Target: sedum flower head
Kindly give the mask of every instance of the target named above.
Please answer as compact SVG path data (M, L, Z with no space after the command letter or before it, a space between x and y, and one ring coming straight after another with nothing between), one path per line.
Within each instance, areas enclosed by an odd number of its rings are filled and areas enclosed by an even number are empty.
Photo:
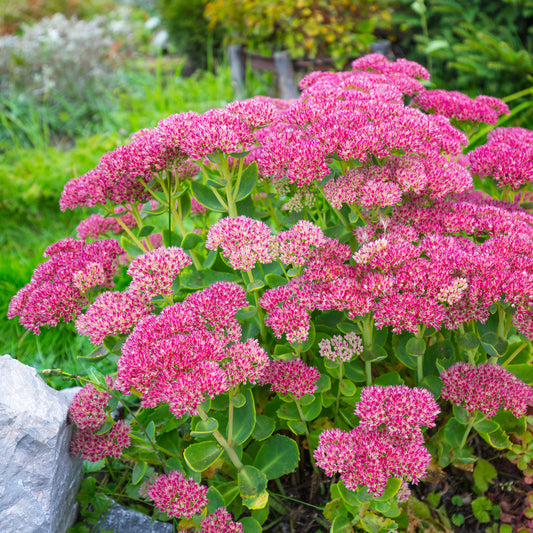
M296 266L303 266L316 248L326 244L326 238L321 228L306 220L299 220L293 227L286 231L280 233L277 237L277 241L279 248L279 256L280 260L287 264L292 264Z
M476 366L463 362L458 362L442 373L440 377L443 383L442 397L457 405L462 406L471 412L477 410L483 412L489 419L501 409L508 410L518 417L526 413L528 405L533 405L533 392L530 386L524 383L506 369L496 364L481 364Z
M216 512L207 516L201 523L200 533L243 533L243 528L242 524L233 521L230 513L224 508L219 508Z
M416 483L425 476L427 469L431 460L431 455L420 443L409 440L392 439L387 433L376 429L358 427L349 432L345 432L336 428L324 431L320 436L318 446L314 453L316 464L323 469L327 475L332 476L338 473L346 488L355 491L362 487L366 487L370 493L376 496L382 495L389 478L400 478L407 482Z
M69 419L76 424L79 429L96 431L100 428L107 418L105 409L111 399L111 395L107 390L99 391L92 383L88 383L74 396L69 409ZM106 376L106 382L109 387L112 387L112 380L111 376Z
M95 462L108 456L119 458L125 448L129 447L131 427L123 421L119 421L108 431L99 435L94 432L90 429L77 429L74 434L70 447L71 454L74 455L80 454L84 460Z
M259 384L270 384L272 391L284 394L291 394L296 398L300 398L307 394L313 394L317 387L316 383L320 377L320 372L315 368L307 365L299 359L295 359L291 361L271 361L265 368L262 375L259 380Z
M208 503L207 495L207 487L197 484L192 478L186 479L184 475L178 471L172 471L167 475L161 475L155 480L147 491L148 497L158 509L172 517L181 518L191 518L195 515L199 514Z
M363 350L363 347L361 337L352 332L350 332L343 336L336 335L329 339L325 338L319 342L320 355L330 360L340 362L347 362L361 354Z
M100 294L86 312L78 317L76 323L76 329L82 335L88 336L93 344L101 345L107 336L114 336L128 333L140 320L151 312L152 307L148 296L143 293L126 291L124 292L107 292Z
M243 216L233 218L227 217L220 220L211 227L208 234L206 244L207 249L215 250L219 247L222 248L224 257L228 257L231 266L235 269L250 271L258 262L263 264L272 262L276 256L273 238L270 228L263 222Z
M175 247L171 247L167 248L161 247L137 257L131 263L127 272L132 278L130 285L130 290L143 292L151 294L168 295L173 294L172 285L175 278L184 268L192 263L191 259L181 248Z
M363 388L361 395L361 399L356 408L355 413L361 419L359 427L371 429L380 429L393 436L399 436L403 438L409 438L419 433L422 427L435 427L435 419L440 411L438 406L429 390L417 387L413 388L404 385L383 387L375 385Z

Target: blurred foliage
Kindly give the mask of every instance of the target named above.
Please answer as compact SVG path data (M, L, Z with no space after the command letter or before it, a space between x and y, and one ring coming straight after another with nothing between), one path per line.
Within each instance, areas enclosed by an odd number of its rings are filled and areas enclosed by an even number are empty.
M400 0L395 9L393 20L396 34L402 49L409 58L427 65L431 72L433 82L450 90L458 90L472 94L487 94L502 97L533 85L533 0L433 0L426 2L422 0Z
M214 25L209 29L207 20L204 16L204 10L206 6L206 0L158 0L157 6L163 23L169 34L169 38L176 47L178 52L187 57L193 69L198 68L212 70L215 60L220 60L222 56L222 30L218 25Z
M68 17L76 16L77 18L86 19L112 11L117 5L114 1L107 0L0 0L0 35L16 32L23 24L28 24L57 13L61 13Z
M249 49L256 52L270 53L283 49L288 50L294 58L310 59L332 57L340 67L350 58L368 51L369 45L375 40L374 29L388 27L391 18L387 0L372 1L368 0L282 0L274 3L269 0L213 0L207 3L205 12L212 28L218 24L224 28L227 41L231 43L243 44Z

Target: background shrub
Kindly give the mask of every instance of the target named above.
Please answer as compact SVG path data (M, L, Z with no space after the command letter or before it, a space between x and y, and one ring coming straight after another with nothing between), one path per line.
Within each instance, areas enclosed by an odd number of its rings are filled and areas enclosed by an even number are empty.
M239 0L232 2L221 0L213 0L206 5L206 14L212 27L219 23L224 29L226 39L231 42L242 44L255 51L272 52L282 49L288 50L292 56L305 59L332 57L340 66L349 58L368 50L369 45L374 41L374 29L388 26L390 14L387 8L388 2L384 0L372 1L335 0L328 2L282 0L274 3L267 0Z
M222 45L222 30L216 23L209 29L207 20L204 16L204 10L206 6L206 0L159 0L157 5L162 21L168 32L170 40L176 47L178 52L188 58L191 68L212 69L213 59L219 59L223 56Z
M426 3L422 0L401 0L396 9L394 20L399 43L408 57L426 64L432 72L432 83L451 89L480 94L491 94L501 97L529 87L533 84L533 0L434 0Z

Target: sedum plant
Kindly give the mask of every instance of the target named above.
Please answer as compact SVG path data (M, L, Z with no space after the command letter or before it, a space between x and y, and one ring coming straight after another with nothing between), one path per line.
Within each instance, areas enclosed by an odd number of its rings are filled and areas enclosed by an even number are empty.
M77 425L71 451L110 473L108 493L124 495L158 519L173 520L178 531L259 532L286 514L285 493L295 471L310 477L309 504L322 508L320 527L333 532L407 530L417 496L411 490L433 468L478 463L476 438L498 450L514 450L514 441L526 432L526 413L533 400L530 360L533 322L531 286L533 218L527 207L533 152L533 132L518 128L495 128L485 144L468 153L469 139L483 123L493 125L510 110L497 98L423 89L429 73L417 63L371 54L358 59L347 72L313 72L301 81L302 96L293 102L257 97L200 113L173 114L102 157L96 168L66 184L60 200L61 209L99 208L77 226L78 238L67 238L51 245L29 283L11 300L9 315L37 335L42 328L69 321L96 346L90 376L70 376L58 369L49 370L85 385L72 404L70 418ZM97 368L103 358L116 362L116 372L105 376ZM94 485L86 484L85 492L96 494Z

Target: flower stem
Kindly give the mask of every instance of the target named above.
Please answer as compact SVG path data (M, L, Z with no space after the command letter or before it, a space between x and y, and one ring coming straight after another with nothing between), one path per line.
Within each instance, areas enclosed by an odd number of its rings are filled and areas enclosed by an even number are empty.
M523 349L528 346L529 342L523 342L507 359L501 366L506 367Z
M216 430L212 433L214 437L227 454L234 465L239 472L243 468L243 464L231 446L218 430ZM208 419L207 413L203 410L201 406L198 406L197 409L198 414L202 419L203 421L207 421Z

